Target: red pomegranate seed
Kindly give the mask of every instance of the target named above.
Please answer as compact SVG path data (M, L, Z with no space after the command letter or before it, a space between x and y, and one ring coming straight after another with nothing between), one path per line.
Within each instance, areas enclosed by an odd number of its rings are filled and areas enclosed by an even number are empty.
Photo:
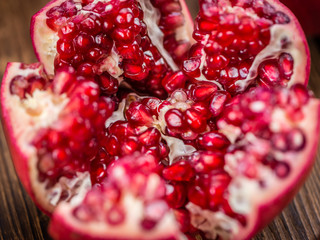
M284 78L288 80L290 80L293 74L294 62L294 61L291 55L287 53L284 53L280 55L279 60L279 69L282 76Z
M214 95L210 103L209 108L214 118L220 115L225 105L231 97L227 92L223 91L217 91Z
M160 105L161 101L160 99L152 97L150 97L142 99L141 103L147 107L149 108L149 109L152 114L153 115L157 116L158 114L158 106Z
M102 145L107 151L111 156L115 156L119 154L120 150L120 145L118 139L113 135L108 135L110 136L106 136L106 137L103 141Z
M72 40L77 36L79 32L78 27L74 22L71 21L69 22L59 30L58 35L60 38L68 40Z
M273 86L278 85L281 80L280 76L280 72L278 66L276 62L270 62L268 63L264 63L260 66L259 71L259 76L260 76L262 81L269 86Z
M123 156L132 154L138 150L139 146L138 142L136 138L130 137L130 138L125 140L121 146L121 152L122 150L121 155Z
M193 59L185 60L183 63L183 72L188 76L192 78L195 78L200 77L201 73L200 71L201 59L199 58L191 58Z
M162 174L165 179L175 181L189 181L193 178L195 174L193 169L190 163L186 161L179 161L167 167L163 170Z
M212 151L219 150L224 151L230 144L230 142L227 137L220 133L216 132L208 132L199 137L197 141L198 145L200 149Z
M217 85L207 83L209 84L200 84L196 85L191 88L191 96L194 101L199 102L208 101L212 96L218 89Z
M145 146L152 146L156 145L160 142L161 136L159 130L153 127L148 129L144 132L140 134L139 138L139 142Z
M206 120L202 115L202 114L195 110L191 108L184 112L184 120L194 132L199 133L200 133L206 130L207 125L206 124Z
M201 173L209 173L213 171L214 170L218 170L223 168L224 166L224 159L222 155L215 152L200 152L195 154L190 157L190 160L192 163L196 172Z
M177 220L180 225L180 230L184 233L191 232L193 231L193 227L191 225L190 219L190 215L188 211L184 209L177 209L173 211Z
M305 135L302 130L298 128L291 129L287 136L287 138L288 146L289 150L294 151L300 151L305 148L306 143L306 139Z
M292 86L290 90L290 106L292 106L296 108L299 108L304 105L307 104L310 98L310 96L308 90L304 85L300 84L295 84L297 85Z
M17 76L11 81L10 86L10 90L11 94L19 96L22 100L25 96L25 92L29 84L26 78L22 76Z
M125 221L126 215L125 217L125 212L121 207L117 205L114 205L107 211L106 216L106 220L108 223L109 224L113 226L119 225Z
M186 187L184 184L180 183L175 183L171 184L167 184L166 187L166 200L168 204L171 208L177 209L183 206L186 202L187 196L187 192Z
M77 51L83 52L87 52L92 46L94 42L94 40L92 36L82 33L78 35L75 40L75 47Z
M187 80L187 78L184 74L183 72L179 71L178 72L170 74L167 75L162 81L162 85L168 93L171 93L178 89L186 87L185 86L185 84Z
M207 197L205 192L201 187L194 185L192 185L188 190L188 197L189 201L202 208L206 209L208 206Z
M151 126L153 119L151 114L148 108L142 104L137 102L132 102L129 107L125 114L127 119L130 124L137 126Z
M120 10L115 20L115 25L118 27L122 28L126 28L133 24L134 18L134 16L131 9L129 8L124 8Z
M176 109L171 109L167 111L165 115L165 120L167 124L167 127L172 131L179 133L179 132L183 132L185 129L185 125L183 119L183 114L180 110Z

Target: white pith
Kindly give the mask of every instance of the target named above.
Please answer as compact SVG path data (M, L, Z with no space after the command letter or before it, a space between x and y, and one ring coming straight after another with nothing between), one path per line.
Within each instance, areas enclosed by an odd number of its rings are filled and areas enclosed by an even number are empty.
M273 59L277 59L282 53L287 53L291 55L294 59L293 74L288 84L289 87L297 83L304 83L305 79L300 76L306 76L306 69L307 57L305 44L298 33L296 24L292 19L289 24L276 24L271 26L270 29L271 37L270 42L261 52L257 54L249 70L248 75L246 79L241 79L235 82L235 84L242 93L255 79L258 75L258 69L261 63L267 60ZM237 13L239 15L245 15L249 16L254 19L259 19L259 16L254 13L254 11L249 11L249 9L244 10L238 7L230 7L227 3L226 6L221 9L221 12ZM202 73L203 68L207 65L206 60L207 55L204 50L202 50L201 63L200 68L201 72L201 76L195 79L199 81L207 81L206 77ZM284 38L288 40L287 48L283 48L281 42ZM202 44L206 46L210 34L207 34L204 38ZM221 89L221 85L215 81L214 81Z
M158 26L158 25L160 18L160 11L154 7L150 1L151 0L138 0L138 1L141 5L142 9L144 13L144 21L147 26L148 31L148 35L150 39L153 44L157 48L172 70L175 71L179 70L178 66L175 63L170 55L165 49L163 45L164 35Z
M226 162L225 169L230 175L232 179L228 189L230 195L228 201L233 211L246 217L247 223L246 227L242 227L237 221L228 217L221 213L202 209L189 202L187 206L188 210L193 214L191 216L193 225L214 237L218 234L225 239L243 239L254 227L259 217L259 209L264 205L268 206L275 198L274 189L278 192L282 194L294 188L301 177L301 173L306 172L309 165L306 161L312 161L309 156L313 151L315 146L311 143L316 143L318 138L317 131L318 131L319 101L312 99L307 105L303 107L303 115L305 116L302 121L293 121L288 114L279 108L273 110L271 122L274 126L275 132L298 127L304 131L307 143L305 149L299 152L288 152L272 151L278 161L285 161L291 166L290 173L286 178L282 179L276 176L273 170L259 162L254 163L257 168L259 179L246 177L237 170L239 163L244 156L245 152L239 151L233 154L227 154L225 158ZM270 142L266 140L256 138L253 134L249 133L245 136L246 145L250 145L252 149L256 149L260 154L262 150L269 152L271 147L267 148ZM234 136L240 133L240 130L233 126L230 128L236 130L231 137L233 139L238 136ZM229 127L224 123L218 127ZM217 213L222 218L218 221ZM250 161L247 156L245 161ZM260 185L263 181L263 187Z
M28 159L28 163L30 179L35 196L39 204L48 211L51 211L56 205L62 193L66 193L70 196L65 201L80 201L82 196L91 188L91 182L87 173L78 173L77 178L71 179L62 178L50 189L46 188L48 182L39 182L38 178L39 174L37 164L38 163L37 150L33 145L32 142L41 129L45 129L53 125L59 118L60 114L69 101L66 95L57 95L48 90L42 91L36 90L31 97L29 94L26 99L22 100L16 95L11 95L9 87L12 78L18 75L25 76L40 76L42 73L42 68L34 69L22 69L20 63L11 63L7 71L7 79L5 87L6 97L5 102L10 106L15 106L7 109L13 126L13 138L17 140L17 145ZM77 194L79 198L73 198Z
M46 18L47 20L46 12L55 6L58 6L66 0L57 0L52 4L45 7L42 12L38 13L35 18L34 25L32 28L32 35L35 49L39 57L39 59L44 65L46 72L50 75L54 75L54 60L57 54L56 46L59 39L58 33L50 29L46 24ZM158 9L155 8L149 0L138 0L144 12L144 19L143 19L147 26L149 36L153 44L159 51L172 70L175 71L180 70L163 45L164 34L160 29L158 25L160 17L160 13ZM118 66L121 61L121 57L118 53L115 46L114 46L110 55L100 63L98 65L98 75L105 71L115 78L121 83L123 80L123 70ZM192 37L192 33L193 25L188 15L186 20L187 24L179 28L176 32L175 37L177 41L182 40L193 42ZM73 0L78 10L77 15L92 13L97 14L93 12L83 9L79 0ZM100 2L106 3L111 2L108 0L95 0L89 5L93 6ZM183 13L188 14L187 10L184 2L182 5ZM120 1L124 2L127 0L122 0Z
M91 238L114 239L162 239L170 236L174 236L178 239L185 239L183 235L180 232L178 224L171 210L167 211L163 217L154 228L148 231L143 228L140 224L144 218L144 205L148 198L153 199L157 192L159 187L163 184L162 181L158 175L153 173L147 176L140 176L137 174L134 179L128 179L126 170L121 166L116 166L112 171L112 176L116 178L116 181L121 183L121 198L116 206L120 206L125 214L125 219L120 225L110 225L105 219L105 215L114 203L110 202L110 200L105 199L101 208L101 215L102 219L96 220L92 220L88 222L84 222L74 217L73 212L74 208L70 208L70 205L64 203L58 206L55 215L57 218L62 217L64 222L78 233L82 233L85 235L89 233ZM133 182L137 182L139 178L146 183L145 190L148 194L147 199L136 196L131 190ZM158 200L166 204L164 200Z

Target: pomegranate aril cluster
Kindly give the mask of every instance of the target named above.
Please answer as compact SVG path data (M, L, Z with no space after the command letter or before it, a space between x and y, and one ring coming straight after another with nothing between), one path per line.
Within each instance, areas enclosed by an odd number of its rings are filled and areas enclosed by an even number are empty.
M249 178L257 178L259 175L259 165L263 165L271 169L280 178L286 178L290 173L290 165L285 156L283 160L278 158L284 154L289 153L297 154L305 149L306 143L306 136L299 124L300 120L304 118L303 106L308 103L310 96L308 90L302 85L293 85L290 89L276 89L271 90L266 88L255 89L233 100L239 104L227 106L224 113L218 122L218 126L222 127L226 123L240 129L240 133L236 143L228 151L237 161L237 166L233 166L235 171ZM253 135L255 140L251 140Z
M104 180L103 184L89 192L81 205L75 208L73 213L76 218L81 221L85 221L89 218L98 221L106 222L106 224L116 227L122 224L126 219L129 209L125 202L127 197L133 197L143 202L144 214L141 218L139 224L145 231L149 231L155 228L169 210L168 206L164 200L165 190L165 186L163 181L156 174L158 170L158 163L152 156L135 154L122 158L109 168L108 173L108 178ZM155 207L159 215L149 214L153 212Z
M143 18L144 14L138 1L120 1L89 3L84 2L81 5L82 10L77 10L76 5L80 5L71 0L51 9L47 13L47 25L52 29L58 32L59 39L57 43L57 55L55 61L55 69L70 65L76 69L78 74L87 77L94 77L101 87L101 90L107 94L112 94L116 92L118 88L119 81L115 75L111 76L106 70L104 66L111 62L116 60L109 55L115 54L120 56L119 66L124 72L123 76L133 85L141 91L146 91L159 97L166 97L166 93L161 85L161 81L167 72L171 70L157 48L151 41L148 35L148 30ZM169 52L178 59L184 57L190 45L183 41L176 42L174 30L183 25L184 21L181 11L180 3L172 1L172 3L155 1L155 5L160 11L160 27L165 36L165 42ZM172 23L165 28L163 21ZM168 12L173 6L176 12Z
M184 72L189 76L193 78L198 78L203 76L208 80L212 80L217 81L223 85L226 90L233 94L236 94L244 90L235 82L242 80L256 78L250 74L250 69L256 57L263 49L269 45L271 37L271 28L276 24L286 24L290 22L289 17L284 13L276 11L270 4L265 1L233 1L222 3L204 0L200 2L200 13L197 19L194 37L198 43L194 45L188 60L184 61L183 68ZM285 86L292 75L294 61L292 57L289 53L285 53L285 43L283 43L283 55L277 59L270 61L263 62L259 68L258 76L255 82L269 86L281 85ZM259 19L255 19L247 13L249 8ZM203 66L201 69L201 61L205 61Z
M220 115L225 104L229 101L230 97L229 92L218 90L218 87L214 83L206 82L202 82L204 83L189 84L187 89L179 89L173 92L167 100L162 102L158 109L161 117L163 115L166 126L166 133L171 136L180 138L188 144L195 145L198 140L197 139L205 132L216 131L215 119Z
M38 69L40 74L29 74L26 76L22 75L18 75L16 76L11 80L9 88L12 95L16 95L21 99L26 99L28 95L29 96L33 95L34 91L39 90L39 91L47 89L50 80L48 78L43 72L42 74L42 66L38 63L34 63L36 64L21 64L21 70L30 69L36 70Z
M99 86L93 82L89 81L84 81L80 82L75 82L63 90L68 94L69 100L60 116L59 120L51 127L42 131L34 141L39 160L38 164L39 174L41 180L49 179L53 183L62 176L73 177L77 171L84 171L88 170L89 160L93 158L98 151L98 145L99 139L103 137L104 123L112 114L115 109L115 102L110 98L100 96Z
M222 153L209 151L197 151L191 155L176 159L174 163L170 166L165 167L162 172L162 176L167 182L166 199L170 207L176 210L179 217L180 215L179 211L185 211L186 204L190 202L204 209L207 209L215 212L218 211L223 211L229 216L236 218L243 224L245 225L245 219L240 215L233 212L230 207L228 201L228 187L232 178L228 173L224 171L224 154ZM191 233L195 230L190 225L185 232ZM186 214L183 218L187 218Z
M101 183L107 175L107 168L121 157L133 154L137 152L154 157L157 161L164 160L169 156L169 149L165 141L162 141L161 134L157 128L145 125L141 129L136 125L130 124L130 121L117 121L110 126L106 131L106 135L99 142L100 151L90 165L91 178L93 183Z

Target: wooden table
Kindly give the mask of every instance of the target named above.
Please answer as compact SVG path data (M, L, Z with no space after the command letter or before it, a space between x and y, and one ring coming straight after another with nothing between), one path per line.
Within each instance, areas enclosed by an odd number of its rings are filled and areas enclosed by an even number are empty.
M37 209L24 190L16 175L9 153L1 124L0 125L0 239L7 240L31 240L50 239L46 231L49 219ZM257 235L255 239L281 239L285 240L290 239L302 240L307 239L319 239L320 233L320 158L318 154L316 163L311 175L302 189L292 202L270 225ZM29 24L31 16L47 2L46 0L0 0L0 77L2 77L7 62L15 61L31 63L36 61L33 51L29 34ZM316 96L320 97L320 39L309 39L310 46L313 60L310 84L310 88L314 91ZM190 4L195 4L196 0L189 0Z

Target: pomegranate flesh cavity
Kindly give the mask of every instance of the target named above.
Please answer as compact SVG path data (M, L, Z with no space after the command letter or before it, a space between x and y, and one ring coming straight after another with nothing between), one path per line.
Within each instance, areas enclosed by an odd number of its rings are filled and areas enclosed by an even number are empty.
M308 81L310 68L308 46L302 30L294 15L278 1L271 0L255 1L232 0L228 1L224 0L213 1L209 0L200 0L200 12L196 20L195 30L193 36L197 42L189 53L189 58L183 62L183 71L195 81L211 81L216 82L233 95L243 92L249 87L259 85L270 86L289 86L295 83L304 83Z
M1 89L1 109L4 128L14 164L22 183L39 208L52 217L48 232L56 240L113 240L118 239L147 240L222 239L235 240L250 239L276 216L290 201L303 183L313 165L318 143L320 111L320 103L306 87L309 75L310 57L305 37L296 19L290 11L276 0L200 0L200 11L193 31L193 23L183 0L53 0L32 17L31 32L34 48L40 64L9 63L3 78Z

